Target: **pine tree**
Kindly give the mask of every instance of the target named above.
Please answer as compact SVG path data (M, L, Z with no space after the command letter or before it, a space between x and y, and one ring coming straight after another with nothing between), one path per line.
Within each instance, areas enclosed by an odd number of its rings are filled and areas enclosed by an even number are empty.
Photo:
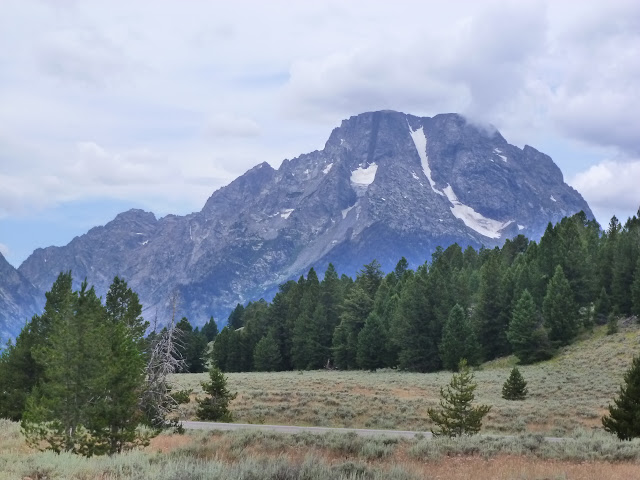
M357 367L357 359L358 335L365 324L366 320L373 308L373 300L358 283L351 290L345 299L343 306L343 312L341 316L341 322L334 333L333 343L335 364L340 368L345 369L352 369Z
M196 414L198 419L203 420L229 422L233 422L233 417L228 407L230 402L236 397L236 394L231 394L227 388L227 380L223 373L216 367L212 367L209 371L210 382L201 384L204 392L208 395L205 399L198 400L198 408Z
M241 328L244 324L243 316L244 314L244 306L238 303L231 313L228 318L227 325L231 328L235 330Z
M512 370L510 375L503 385L502 390L502 398L509 400L524 400L528 393L527 384L522 375L515 366Z
M491 407L486 405L472 406L475 396L474 392L477 387L472 372L463 358L458 367L459 373L454 373L447 389L441 388L440 410L429 409L427 413L436 426L431 432L436 436L447 436L452 437L475 434L480 431L483 417L490 411Z
M94 429L104 440L103 448L110 454L118 453L133 446L146 442L146 437L140 435L137 428L141 420L139 401L144 384L144 371L145 363L143 349L145 345L144 333L148 325L141 316L142 307L137 294L132 291L124 280L116 277L107 293L105 309L106 317L105 327L110 343L110 353L104 373L104 394L100 403L99 413L93 421Z
M255 348L253 357L254 359L254 366L256 371L279 371L282 367L282 360L278 345L272 331L258 342Z
M106 360L109 356L108 336L104 330L104 309L92 288L88 290L86 280L82 285L80 292L72 292L70 283L54 320L48 344L38 347L35 352L36 361L44 367L44 377L28 398L21 425L29 444L36 447L44 443L50 449L56 452L67 451L91 456L95 453L104 453L101 445L96 445L90 431L95 414L101 405L95 401L103 398L102 370L106 367Z
M550 340L561 345L568 345L578 333L578 315L577 308L574 302L572 292L568 282L565 277L562 268L558 265L552 278L547 287L547 291L543 303L543 315L545 324L548 329Z
M638 400L640 397L640 355L633 359L632 365L628 371L624 374L624 385L620 386L619 397L613 400L615 405L609 405L609 415L602 418L602 422L605 430L616 435L622 440L629 440L640 437L640 404Z
M206 338L208 343L209 342L213 341L219 332L218 327L212 315L209 320L202 326L201 332Z
M540 324L538 316L533 299L529 291L525 289L520 297L513 310L512 317L507 333L507 337L511 343L514 353L522 364L532 363L548 358L551 354L548 340L547 333Z
M611 312L611 304L609 296L606 291L605 287L602 287L599 295L595 303L594 307L594 311L596 323L601 325L605 323L608 317Z
M632 309L632 313L637 316L640 321L640 254L636 263L634 275L634 280L631 287Z
M478 340L482 346L485 360L490 360L510 352L510 346L506 337L507 325L500 323L506 321L505 317L501 316L502 309L501 302L501 281L502 277L498 255L492 251L488 259L480 270L481 279L479 288L477 305L475 311L475 321L478 332Z
M384 366L386 342L387 336L379 317L375 312L372 312L367 319L364 326L358 335L357 358L357 363L360 368L373 371Z
M214 365L224 372L228 371L229 362L228 362L230 338L233 331L228 325L222 329L220 333L216 336L211 354L211 359Z
M477 360L479 348L474 332L469 319L460 305L456 304L451 311L443 329L442 340L440 347L440 353L442 360L443 368L454 371L457 369L461 359L468 359L469 363L474 364Z

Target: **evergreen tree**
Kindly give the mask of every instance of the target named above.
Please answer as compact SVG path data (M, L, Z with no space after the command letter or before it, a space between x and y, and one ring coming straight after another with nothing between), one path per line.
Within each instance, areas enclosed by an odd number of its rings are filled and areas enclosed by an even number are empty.
M619 397L613 400L615 405L609 405L609 415L602 418L602 422L605 430L616 435L622 440L629 440L640 437L640 402L637 400L640 399L640 355L633 359L631 368L624 374L624 385L620 386Z
M512 346L514 352L522 364L532 363L550 357L549 344L547 334L540 324L539 319L533 299L529 291L525 289L517 302L512 314L512 318L507 332L507 336Z
M482 346L485 360L490 360L502 355L509 353L510 349L506 335L508 324L503 324L505 317L500 315L502 310L500 289L502 276L498 256L495 252L491 252L489 258L480 270L481 280L478 295L478 300L475 311L475 319L479 341Z
M402 279L404 275L407 271L409 266L408 262L404 256L398 261L394 270L394 274L397 280L398 281L403 280Z
M254 366L256 371L279 371L282 367L282 360L277 342L272 331L258 342L255 348L253 357L254 359Z
M219 332L218 327L212 315L209 320L202 326L201 332L206 338L208 343L209 342L213 341Z
M345 299L340 324L334 333L333 343L335 364L340 368L345 369L351 369L356 368L357 364L356 355L357 357L358 336L366 321L373 307L373 300L362 287L360 284L356 284L351 290Z
M236 394L231 394L227 388L227 380L223 373L216 367L212 367L209 371L210 382L201 384L204 392L208 395L205 399L197 400L198 404L196 415L199 420L233 422L233 417L228 407L230 402L236 397Z
M640 321L640 254L636 263L634 275L634 280L631 287L632 313L637 316Z
M439 410L429 409L428 415L436 427L431 430L434 436L447 436L452 437L475 434L480 431L483 417L488 413L491 407L486 405L472 406L475 396L474 392L477 387L472 373L464 358L458 366L459 373L454 373L449 386L440 390L441 397Z
M502 390L502 398L509 400L524 400L528 393L527 384L522 375L515 366L512 370L510 375L503 385Z
M609 296L606 291L605 287L602 287L599 295L594 306L594 311L596 323L601 325L606 323L608 317L611 312L611 304Z
M479 347L472 327L469 319L460 305L456 304L451 311L443 330L442 339L440 346L440 352L443 368L454 371L457 369L461 359L470 359L470 363L474 363L478 356Z
M543 315L545 323L549 333L549 339L553 342L563 345L569 344L577 334L579 325L578 322L577 308L574 302L572 292L568 282L565 277L561 266L558 265L552 278L547 287L547 291L543 303Z
M367 319L364 326L358 335L357 356L357 363L360 368L373 371L384 366L386 342L387 335L383 327L379 316L373 311Z
M67 451L90 456L95 453L103 453L101 445L96 445L96 440L91 434L92 421L100 404L96 405L96 399L103 399L102 372L109 357L109 346L104 329L104 309L92 288L88 291L86 280L78 293L71 291L70 284L53 324L48 344L38 347L35 352L36 361L44 367L43 379L28 397L21 425L29 444L36 447L44 443L50 449L56 452Z
M44 374L44 366L36 361L34 354L36 350L49 342L49 337L54 321L59 315L61 310L65 310L69 301L68 294L72 287L72 277L70 272L60 273L49 292L45 293L46 301L43 314L34 316L25 326L17 338L16 343L5 350L0 357L0 417L15 420L20 420L26 405L26 400L32 390L40 381Z
M103 449L110 454L114 454L146 441L146 437L141 437L137 429L141 419L139 408L139 401L145 380L144 375L145 362L143 349L145 345L144 334L149 324L141 317L142 307L136 294L129 288L124 280L116 277L107 294L105 309L107 321L104 326L110 341L110 353L104 373L104 395L96 416L92 422L94 435L103 437Z
M364 265L357 275L356 282L365 292L371 299L373 299L381 282L384 277L380 263L375 259L370 263Z
M105 303L106 313L113 323L122 323L127 327L127 331L131 334L142 347L144 343L144 336L150 324L142 318L142 306L136 293L132 289L128 287L127 282L116 276L111 284L106 296Z
M211 355L211 357L213 364L223 371L228 371L229 342L233 331L229 326L225 326L215 339Z
M435 318L428 301L429 295L428 285L425 279L425 269L421 267L418 273L408 278L401 293L391 329L394 343L398 346L398 365L402 370L425 372L438 370L441 366L441 362L438 347L438 342L441 338L442 332L438 327Z
M244 326L244 322L243 318L244 312L244 306L238 303L231 313L228 318L227 325L232 329L236 330Z

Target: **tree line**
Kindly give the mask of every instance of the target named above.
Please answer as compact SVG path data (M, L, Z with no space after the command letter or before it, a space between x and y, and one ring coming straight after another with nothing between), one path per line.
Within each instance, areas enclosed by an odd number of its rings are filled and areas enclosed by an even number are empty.
M428 372L444 369L455 370L462 357L471 365L514 353L524 365L551 357L557 348L571 343L581 330L616 320L619 315L640 315L640 211L623 225L614 216L604 233L595 220L589 220L583 212L565 218L554 226L550 223L539 243L521 235L494 249L468 247L464 251L456 244L436 250L430 261L412 271L403 257L393 271L385 275L376 260L364 266L354 279L337 273L333 265L329 265L321 282L312 267L306 276L283 284L271 302L261 300L236 307L213 343L212 360L223 371L274 371L331 367L346 369L398 368L409 371Z
M142 318L142 308L137 294L130 289L125 281L116 276L107 293L104 304L85 280L77 291L73 291L71 271L59 275L46 297L44 311L27 322L14 343L9 343L0 356L0 417L18 420L29 444L57 452L68 451L88 456L117 453L148 442L151 436L165 428L180 426L169 417L176 404L167 376L186 367L180 350L184 348L183 336L174 325L145 337L150 324ZM141 426L149 427L146 432Z

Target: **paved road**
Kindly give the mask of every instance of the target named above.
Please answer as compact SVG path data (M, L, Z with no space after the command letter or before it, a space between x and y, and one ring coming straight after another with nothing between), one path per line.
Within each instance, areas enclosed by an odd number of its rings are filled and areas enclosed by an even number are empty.
M423 436L426 439L433 439L432 432L407 431L397 430L380 430L348 428L310 427L278 425L250 424L208 422L186 421L182 421L182 425L185 429L196 430L214 430L233 431L247 429L283 433L289 434L302 433L315 433L320 434L332 432L335 433L354 433L360 436L383 436L401 438L414 438L419 435ZM551 443L558 443L568 439L560 437L544 437L544 440ZM510 438L516 438L511 435L486 435L487 437Z
M185 429L206 430L223 430L228 431L235 430L248 429L292 434L297 433L316 433L321 434L330 432L337 433L348 433L352 432L362 436L382 436L408 438L413 438L417 435L422 435L426 438L432 438L431 432L402 431L398 430L380 430L345 428L311 427L251 424L225 423L209 422L182 421L182 424Z

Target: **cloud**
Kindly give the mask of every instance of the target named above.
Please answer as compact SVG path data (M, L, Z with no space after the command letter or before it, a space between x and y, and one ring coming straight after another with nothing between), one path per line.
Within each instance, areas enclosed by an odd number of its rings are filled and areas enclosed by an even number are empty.
M562 158L547 150L563 169L583 172L576 185L590 201L612 208L628 208L629 200L602 199L587 178L590 164L606 165L613 183L640 158L636 119L640 106L640 3L630 0L569 2L535 1L461 1L451 5L431 2L371 0L365 3L328 0L321 2L258 1L202 2L189 9L176 2L39 1L6 0L0 24L0 217L97 197L123 199L157 210L198 209L211 192L263 160L276 165L282 160L321 147L339 120L368 110L393 109L424 116L456 111L481 124L492 123L512 143L553 145L579 140L578 154ZM603 161L615 157L615 168Z
M8 246L2 243L0 243L0 254L6 258L8 256L10 251Z
M621 161L606 161L590 167L585 171L578 174L568 182L579 191L580 191L591 207L600 223L606 225L611 217L615 214L623 221L629 216L636 213L640 205L640 190L637 183L640 178L640 159Z
M205 134L215 137L254 137L260 135L260 127L255 121L249 118L236 116L227 114L216 114L209 119L205 127Z

